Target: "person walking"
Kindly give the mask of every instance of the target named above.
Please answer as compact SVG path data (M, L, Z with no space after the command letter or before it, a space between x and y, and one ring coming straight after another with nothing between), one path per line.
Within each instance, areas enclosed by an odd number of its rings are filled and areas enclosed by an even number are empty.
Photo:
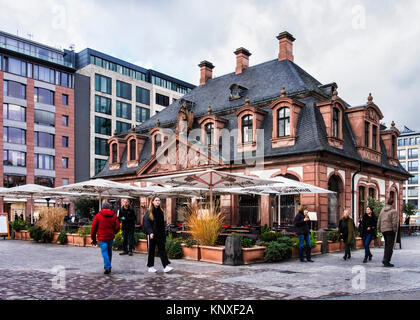
M134 210L131 207L128 199L122 199L122 206L119 212L119 221L121 222L122 226L123 243L122 246L123 252L120 253L120 255L127 255L132 256L134 248L134 237L136 217Z
M345 209L343 213L342 219L340 219L339 224L339 230L340 236L343 240L345 244L345 254L343 257L344 261L351 258L351 246L354 241L354 237L355 227L354 221L350 216L349 210Z
M393 209L394 199L390 197L387 202L385 206L381 211L378 218L377 227L378 232L382 233L385 239L383 263L384 267L394 267L394 265L390 263L393 252L393 248L395 243L395 236L399 226L398 227L399 222L397 209Z
M164 266L163 272L169 272L173 270L173 268L169 266L170 262L167 256L165 246L166 238L165 227L164 214L163 210L160 205L161 204L160 197L154 196L151 201L149 207L148 212L144 215L143 220L143 226L144 230L147 235L148 245L148 271L154 273L158 271L154 267L155 249L157 245L163 268Z
M365 264L368 260L371 261L373 256L370 251L370 246L371 240L375 238L377 233L376 229L377 227L377 220L371 208L371 207L368 206L365 213L362 218L360 228L362 240L365 251L365 256L363 262Z
M104 274L108 274L111 273L112 250L115 234L119 232L120 228L120 224L116 215L110 208L112 208L108 202L104 202L102 205L102 210L95 216L91 227L91 231L92 245L96 245L98 239L104 263Z
M301 262L305 262L303 255L303 250L305 243L307 248L306 253L306 261L311 262L315 262L311 258L311 251L310 228L310 221L308 213L304 206L301 206L294 220L295 232L297 233L299 240L299 248L298 246L299 254L299 258Z

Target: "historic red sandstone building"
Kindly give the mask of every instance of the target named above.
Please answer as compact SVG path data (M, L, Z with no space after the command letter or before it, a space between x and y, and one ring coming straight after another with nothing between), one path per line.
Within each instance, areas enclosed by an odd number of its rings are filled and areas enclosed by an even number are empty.
M108 140L110 151L109 161L97 177L105 177L116 181L136 183L142 178L210 168L232 172L240 172L264 178L283 176L334 191L336 194L277 195L263 196L222 195L219 200L227 222L234 225L253 224L276 226L287 226L291 224L299 204L304 204L317 213L318 228L335 228L344 208L350 208L355 219L363 212L369 196L383 201L392 196L401 213L403 202L402 187L409 174L401 167L397 157L397 139L400 133L393 123L389 129L380 123L383 115L370 93L364 105L351 106L338 96L336 83L322 84L294 63L293 52L294 37L286 31L278 35L279 51L277 58L254 66L249 66L250 52L244 48L236 49L236 67L233 72L216 78L212 77L213 64L205 60L200 63L200 85L158 114L126 134L115 136ZM169 224L182 220L176 209L184 199L166 199L166 209ZM147 199L140 198L141 213L146 209ZM252 159L263 163L263 167L252 163Z

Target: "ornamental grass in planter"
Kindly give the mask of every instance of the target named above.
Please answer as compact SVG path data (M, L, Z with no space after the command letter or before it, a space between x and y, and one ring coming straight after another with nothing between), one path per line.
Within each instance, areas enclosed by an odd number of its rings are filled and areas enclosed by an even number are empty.
M199 244L201 257L199 261L204 261L223 264L224 250L224 246L214 246L218 238L223 222L223 217L220 211L218 203L215 203L211 208L210 203L197 203L193 204L189 202L186 208L186 223L193 239Z

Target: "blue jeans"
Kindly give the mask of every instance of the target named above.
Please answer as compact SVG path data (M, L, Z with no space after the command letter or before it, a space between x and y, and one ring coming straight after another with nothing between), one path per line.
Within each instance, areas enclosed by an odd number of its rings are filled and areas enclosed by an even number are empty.
M365 257L367 257L371 255L370 249L369 247L372 237L372 235L370 234L364 234L366 235L362 235L362 240L365 251Z
M311 259L311 244L310 235L309 233L305 235L299 235L299 249L298 247L299 253L299 259L302 260L303 260L303 254L304 242L306 242L307 249L306 254L306 259L309 260Z
M107 240L103 241L99 241L99 244L104 262L104 265L105 269L110 269L111 267L112 254L113 240Z

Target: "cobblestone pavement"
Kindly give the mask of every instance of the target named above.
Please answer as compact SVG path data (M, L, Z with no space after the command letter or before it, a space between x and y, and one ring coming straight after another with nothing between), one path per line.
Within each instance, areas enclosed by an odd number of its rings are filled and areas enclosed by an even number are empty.
M342 252L326 254L313 257L315 263L302 263L294 259L279 263L267 263L244 266L229 266L185 260L172 260L173 272L164 274L158 257L154 266L159 270L157 274L147 273L145 253L132 256L120 256L114 251L111 275L104 275L102 258L99 249L94 247L77 247L35 243L24 241L0 240L0 300L19 299L39 299L48 300L52 299L85 300L108 299L129 300L133 299L210 300L239 300L320 299L374 299L376 295L383 294L382 299L389 297L404 297L405 293L420 291L420 236L403 238L403 249L394 251L392 262L396 268L384 268L381 263L383 252L382 248L372 248L373 261L363 264L363 250L353 251L351 261L343 261Z

